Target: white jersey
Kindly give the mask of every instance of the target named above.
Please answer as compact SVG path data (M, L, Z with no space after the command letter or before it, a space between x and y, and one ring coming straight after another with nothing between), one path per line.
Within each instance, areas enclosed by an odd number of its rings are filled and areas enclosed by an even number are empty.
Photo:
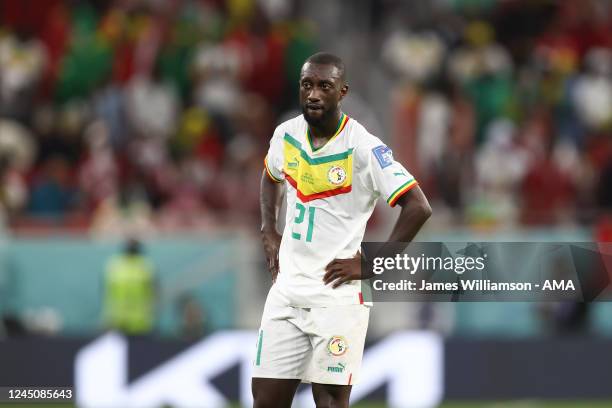
M326 144L317 149L312 146L307 123L301 115L283 123L276 128L265 161L266 172L276 182L285 182L287 206L286 222L279 251L279 273L274 288L289 301L290 305L298 307L330 306L363 303L360 280L348 282L335 289L323 282L326 267L334 258L351 258L359 251L367 223L374 209L378 198L382 197L393 207L398 199L417 184L413 176L399 163L394 160L391 150L356 121L343 114L335 134Z

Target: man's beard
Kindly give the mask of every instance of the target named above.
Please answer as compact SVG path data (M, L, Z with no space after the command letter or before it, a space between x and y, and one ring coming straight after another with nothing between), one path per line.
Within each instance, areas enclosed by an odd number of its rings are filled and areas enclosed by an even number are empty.
M314 118L309 115L306 105L304 105L301 107L304 118L310 126L316 127L320 127L328 121L333 115L333 110L323 110L321 116Z

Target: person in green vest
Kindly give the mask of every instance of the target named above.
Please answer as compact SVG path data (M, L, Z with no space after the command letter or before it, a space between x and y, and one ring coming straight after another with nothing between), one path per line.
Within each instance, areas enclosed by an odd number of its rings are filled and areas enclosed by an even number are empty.
M142 252L141 243L135 239L128 239L123 252L112 257L107 264L104 280L104 318L106 327L120 331L125 334L135 336L150 334L154 328L155 318L155 310L156 288L153 266L149 259Z

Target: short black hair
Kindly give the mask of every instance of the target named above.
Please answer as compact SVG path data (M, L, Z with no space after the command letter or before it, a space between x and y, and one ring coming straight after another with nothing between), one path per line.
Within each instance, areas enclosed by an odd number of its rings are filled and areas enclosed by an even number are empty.
M305 64L307 63L327 65L333 65L338 69L341 79L345 81L345 65L341 58L333 54L326 52L319 52L312 55L306 59Z

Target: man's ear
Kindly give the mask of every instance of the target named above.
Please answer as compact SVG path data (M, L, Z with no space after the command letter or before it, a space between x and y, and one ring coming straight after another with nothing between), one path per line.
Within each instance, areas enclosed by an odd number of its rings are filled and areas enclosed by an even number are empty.
M347 95L349 90L349 86L348 83L346 83L341 87L340 92L340 100L341 100Z

